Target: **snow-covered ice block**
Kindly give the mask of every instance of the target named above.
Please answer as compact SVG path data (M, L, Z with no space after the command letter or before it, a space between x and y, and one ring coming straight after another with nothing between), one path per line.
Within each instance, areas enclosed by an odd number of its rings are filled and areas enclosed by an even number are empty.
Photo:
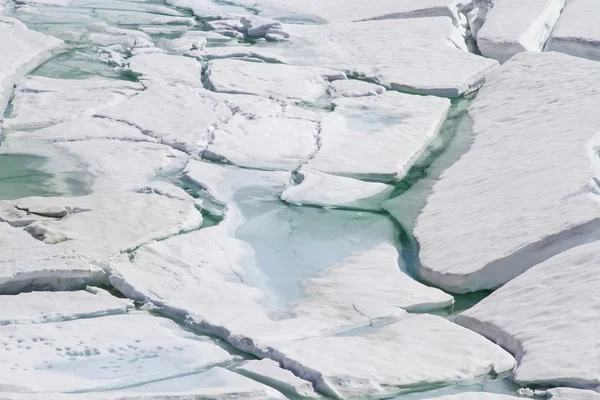
M34 197L0 202L0 220L5 220L14 225L27 225L26 229L33 236L46 243L74 250L91 258L104 259L157 239L163 239L181 232L198 228L202 222L202 216L196 209L192 200L181 200L160 195L126 192L107 192L70 198L46 198ZM40 216L39 220L35 220L36 216Z
M513 400L522 399L522 397L513 396L501 394L481 392L468 392L458 394L432 398L432 400Z
M567 5L554 28L545 48L546 51L557 51L571 55L593 60L600 61L600 3L593 0L571 0Z
M293 375L290 371L280 368L279 364L269 359L265 359L257 361L248 361L235 369L253 379L264 382L270 385L302 397L314 398L319 396L314 390L312 384Z
M13 107L9 116L3 120L3 128L12 130L38 128L85 116L90 116L99 111L114 106L139 93L143 88L140 84L121 80L96 77L81 80L71 79L53 79L36 76L24 79L17 86L12 103Z
M54 323L6 325L0 327L0 333L4 343L0 350L0 382L3 388L13 391L41 392L116 389L195 372L216 364L231 361L231 355L208 339L200 340L197 336L182 329L174 322L142 312L131 312L127 314Z
M357 251L321 273L318 277L309 279L304 282L304 286L310 299L299 307L325 307L337 304L351 306L368 314L370 309L375 309L379 307L397 307L412 312L429 311L449 307L454 303L453 297L437 289L426 286L416 281L399 268L398 263L400 256L395 246L389 243L384 243L363 251Z
M262 169L277 170L292 170L307 162L318 150L318 139L319 125L312 121L297 118L273 117L259 117L236 114L224 124L215 129L212 135L212 139L203 155L204 159L231 163L238 166Z
M583 390L568 388L564 388L548 389L548 399L559 400L600 400L600 392L596 391L587 390Z
M194 52L200 51L206 46L208 42L206 33L211 33L213 32L195 31L189 31L175 39L160 39L156 44L168 52L183 55L190 54L195 54Z
M584 388L594 388L600 385L600 295L598 289L600 282L600 270L597 266L597 255L600 248L599 241L568 250L545 261L509 282L472 308L456 317L456 322L487 337L512 353L519 363L513 378L522 385L557 386L561 385Z
M479 15L484 18L483 26L477 31L477 44L479 49L484 56L495 59L503 63L519 52L530 51L541 51L564 7L565 0L531 0L527 1L515 0L479 0L474 3L479 4Z
M193 58L173 55L159 54L141 54L128 59L129 65L129 69L134 73L141 75L140 79L147 84L158 83L176 85L174 84L202 88L201 75L201 65Z
M325 25L291 25L284 27L290 35L289 43L281 46L268 47L269 55L277 55L280 60L289 64L317 66L346 71L347 75L370 79L383 86L400 91L449 97L457 97L476 90L483 84L486 74L498 65L497 61L468 53L464 38L453 24L451 18L441 17L396 20L372 21L353 23L340 23Z
M348 80L340 80L332 82L329 89L330 96L334 98L343 97L356 97L371 96L381 94L386 91L384 87L379 85L353 79Z
M14 228L5 223L0 223L0 246L3 250L0 254L0 294L14 294L30 290L64 290L83 289L88 284L100 284L106 282L106 275L102 269L89 263L71 250L45 244L33 238L28 234L20 229Z
M283 39L290 36L283 30L281 22L256 16L245 16L240 19L242 25L242 29L245 34L246 35L251 38L269 38L269 35L280 35Z
M241 61L237 60L214 60L209 62L207 83L214 91L237 94L249 94L280 99L289 99L308 102L314 102L325 95L330 82L347 78L343 72L323 68Z
M206 149L209 135L213 132L216 125L232 116L232 111L224 102L215 100L205 95L204 91L193 88L157 84L153 84L140 94L117 106L106 109L98 113L97 116L123 122L137 127L143 131L145 135L158 139L162 143L171 147L190 153L197 153Z
M196 22L195 18L191 17L176 15L170 15L158 14L154 12L147 12L116 9L110 9L96 8L94 10L94 14L111 24L122 25L163 25L174 24L195 26ZM174 12L178 12L171 8L164 7L163 10L165 9Z
M0 65L0 112L3 112L7 104L12 91L14 83L31 71L51 58L63 45L62 41L53 37L47 36L37 32L28 30L25 25L18 20L0 15L0 54L2 54L2 62Z
M295 180L300 183L285 190L281 195L281 199L291 204L312 205L326 207L361 209L369 211L380 211L382 203L387 200L394 189L393 186L381 183L369 182L323 173L304 168L297 173Z
M277 357L286 369L292 370L296 375L313 383L319 392L335 398L351 398L390 394L403 388L426 384L444 384L473 379L487 374L506 373L514 367L514 359L505 351L482 337L439 317L428 315L407 315L398 322L378 328L362 335L342 334L323 337L316 337L298 341L277 343ZM413 360L399 364L398 360Z
M41 292L23 293L14 296L0 295L0 307L2 311L0 318L0 325L15 324L31 324L56 322L75 319L105 316L115 314L122 314L127 312L127 305L122 301L114 297L93 294L86 291L76 291L72 292Z
M596 151L599 141L600 114L596 106L600 100L600 64L558 53L542 53L528 52L517 55L491 75L469 109L469 115L473 121L473 142L468 152L444 172L435 184L424 208L417 220L414 233L420 244L420 275L424 279L451 292L465 292L497 288L540 262L568 248L600 238L600 210L596 201L598 190L595 179L598 163Z
M355 98L342 98L334 100L335 110L323 117L320 135L321 147L315 156L308 162L307 167L325 173L355 177L366 177L384 180L398 180L404 177L412 165L436 135L449 110L450 100L431 96L420 96L389 92L381 95Z

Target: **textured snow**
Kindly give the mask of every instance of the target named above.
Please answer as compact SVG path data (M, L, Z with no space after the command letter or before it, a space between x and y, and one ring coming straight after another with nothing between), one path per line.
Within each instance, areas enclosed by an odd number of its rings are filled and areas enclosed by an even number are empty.
M473 121L473 142L468 152L442 174L417 221L414 233L420 244L420 277L452 292L465 292L498 287L540 262L571 247L597 239L599 210L595 198L597 184L592 179L595 175L597 137L600 115L597 111L600 89L600 64L557 53L538 53L530 52L517 55L490 76L468 111Z
M546 51L556 51L592 60L600 61L600 3L593 0L571 0L566 6L553 30L551 35L545 48Z
M0 327L3 344L0 349L0 383L3 388L13 391L24 391L41 392L114 389L198 371L209 366L231 360L231 356L227 352L208 340L199 340L194 334L184 331L172 321L155 317L140 311L127 314L54 323L6 325Z
M202 224L202 216L196 209L192 200L181 200L160 195L125 192L107 192L78 197L45 198L35 197L0 202L0 220L5 220L14 225L27 225L27 232L45 243L74 250L83 255L97 259L105 259L151 241L171 236L180 232L195 229ZM36 215L49 216L37 220ZM50 215L48 209L52 211Z
M47 245L33 238L28 234L20 229L14 228L5 223L0 223L0 246L3 250L0 254L0 294L16 294L22 291L33 290L57 290L82 289L88 284L98 284L106 281L106 275L102 269L89 263L81 257L70 250L54 246Z
M304 168L299 171L295 179L300 180L299 184L285 190L282 194L281 199L291 204L312 205L326 207L361 209L375 211L380 211L382 203L388 199L395 187L381 183L359 181L355 179L326 174Z
M435 400L514 400L521 397L505 395L503 394L488 393L482 392L474 392L470 393L464 393L432 398Z
M385 88L379 85L374 84L357 80L339 80L331 83L329 91L330 96L334 98L341 97L354 97L371 96L381 94L385 92Z
M2 63L0 66L0 111L4 111L12 91L14 83L31 71L48 60L53 57L55 52L59 52L63 45L61 40L33 31L28 30L25 25L18 20L0 15L0 54L2 54Z
M97 317L114 314L122 314L128 311L126 303L111 296L97 295L84 291L76 291L74 292L41 292L23 293L13 296L0 296L0 307L2 311L0 318L0 325L15 324L34 324L56 322L81 318Z
M269 359L265 359L257 361L250 361L235 369L253 379L264 382L270 385L302 397L314 398L319 396L313 389L312 384L295 376L289 371L280 368L279 364Z
M319 152L307 164L308 168L326 173L356 177L373 177L385 180L398 180L405 176L412 165L422 153L427 145L436 136L450 106L450 100L429 96L417 96L392 92L387 92L380 96L334 99L335 110L323 117L320 134L321 144Z
M140 80L147 84L157 83L174 85L172 84L178 84L193 87L202 87L201 76L201 65L193 58L181 56L160 54L140 54L128 59L129 69L133 72L141 75Z
M249 94L280 99L290 99L308 102L314 102L325 95L329 82L347 78L343 72L315 67L309 67L241 61L237 60L214 60L209 62L207 83L214 91L237 94Z
M140 84L118 80L95 77L81 80L73 80L53 79L42 77L28 77L17 85L12 103L13 107L9 118L4 119L3 128L12 130L38 128L77 118L83 116L90 116L101 110L118 104L133 96L143 89Z
M316 66L343 70L349 75L372 79L377 83L391 89L422 94L430 94L447 97L456 97L476 90L483 84L486 74L497 66L497 61L488 59L468 53L464 38L455 27L450 18L442 17L382 21L371 21L356 23L340 23L325 25L291 25L284 27L290 35L289 43L268 48L269 55L275 55L284 62L291 64Z
M600 320L598 316L600 312L600 271L597 267L597 254L600 249L600 244L595 242L570 249L538 265L511 281L475 306L456 317L456 322L489 338L514 354L519 363L513 379L523 385L567 386L589 388L600 386Z
M519 52L530 51L541 51L553 28L560 15L561 11L565 4L565 0L530 0L526 1L516 0L479 0L477 1L484 10L485 19L482 28L477 31L477 45L484 56L496 59L502 63L506 61Z
M600 393L595 391L585 390L581 390L569 388L557 388L548 390L548 399L559 400L596 400L600 399Z

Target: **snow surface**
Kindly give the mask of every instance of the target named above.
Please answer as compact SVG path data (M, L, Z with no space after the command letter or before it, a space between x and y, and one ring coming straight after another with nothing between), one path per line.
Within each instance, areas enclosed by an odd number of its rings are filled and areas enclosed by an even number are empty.
M202 87L201 76L201 65L193 58L173 55L159 54L140 54L128 59L129 68L133 73L141 75L140 80L146 84L158 83L171 85L176 84L193 87Z
M565 0L481 0L477 1L484 9L484 22L482 28L477 31L477 44L479 49L484 56L496 59L503 63L519 52L530 51L541 51L553 28L565 4Z
M490 393L480 392L475 392L471 393L464 393L433 398L436 400L514 400L517 398L521 398L523 397L512 396L501 394Z
M361 178L366 177L384 180L399 180L404 177L412 165L422 153L427 145L436 135L447 114L450 104L450 100L429 96L417 96L392 92L387 92L381 95L355 98L342 98L334 100L335 110L323 117L320 134L321 144L319 151L307 164L308 168L330 174Z
M347 78L343 72L314 67L305 67L234 60L214 60L209 62L207 83L211 89L218 92L238 94L250 94L279 99L289 99L313 103L325 95L329 82Z
M73 292L41 292L23 293L12 296L0 295L0 307L2 311L0 318L0 325L17 324L32 324L57 322L82 318L98 317L115 314L123 314L127 312L127 303L109 295L93 294L86 291L75 291Z
M548 398L555 400L596 400L600 399L600 393L598 392L586 390L581 390L569 388L557 388L553 389L548 389Z
M557 53L538 53L531 52L518 55L491 75L469 109L469 115L473 121L473 142L469 151L441 175L417 220L414 234L420 244L420 274L423 279L452 292L465 292L496 288L555 254L577 245L598 239L599 206L594 200L598 191L595 180L597 136L600 118L596 105L600 99L600 64Z
M71 250L45 244L35 239L20 229L14 228L5 223L0 222L0 246L3 250L0 254L0 294L17 294L23 291L34 290L66 290L83 289L88 284L97 284L106 282L106 275L102 268L91 264Z
M290 64L316 66L343 70L350 76L370 79L381 85L395 90L448 97L456 97L476 90L483 84L486 74L497 66L497 62L467 52L464 38L448 17L435 17L397 20L371 21L356 23L338 23L326 25L291 25L284 27L290 35L289 43L268 47L268 54Z
M546 51L557 51L571 55L593 60L600 61L600 3L593 0L571 0L566 6L553 30L551 35L545 48Z
M256 380L264 382L270 385L302 397L315 398L320 396L313 389L312 384L295 376L289 371L280 368L279 364L269 359L264 359L257 361L250 361L236 368L236 370Z
M298 185L286 189L281 195L281 199L291 204L310 205L325 207L360 209L368 211L380 211L382 203L388 199L394 189L393 186L380 183L359 181L355 179L326 174L304 168L297 172L296 180L300 181Z
M172 321L155 317L143 312L132 312L127 314L43 324L21 324L0 326L0 335L4 339L0 350L0 383L3 388L12 391L42 392L115 389L199 371L204 368L231 360L231 355L208 339L200 340L195 334L184 331Z
M18 20L0 15L0 54L2 54L2 63L0 66L0 111L4 111L15 83L24 76L54 56L54 54L60 52L63 46L63 42L61 40L33 31L28 30L25 25Z
M341 97L356 97L371 96L381 94L387 90L382 86L367 82L356 80L339 80L331 83L329 90L330 96L334 98Z
M456 317L456 322L489 338L514 354L519 363L513 378L522 385L565 386L588 388L600 387L600 321L598 317L600 310L600 271L597 267L597 254L600 249L600 243L594 242L565 251L541 263L508 283L472 308Z

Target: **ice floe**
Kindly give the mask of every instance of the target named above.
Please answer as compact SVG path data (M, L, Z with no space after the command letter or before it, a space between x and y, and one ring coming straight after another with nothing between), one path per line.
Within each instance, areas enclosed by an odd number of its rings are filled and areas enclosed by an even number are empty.
M548 389L548 398L555 400L600 400L600 392L587 390L581 390L569 388L557 388L553 389Z
M521 397L500 394L481 392L467 392L469 393L464 393L433 398L433 400L514 400Z
M7 17L0 15L0 52L2 55L2 63L0 69L0 110L3 112L7 104L15 83L28 73L54 56L63 46L63 41L28 29L23 23L16 19Z
M325 95L330 82L347 78L343 72L315 67L306 67L278 64L272 64L234 60L214 60L209 62L207 84L213 90L218 92L238 94L249 94L280 99L289 99L313 103Z
M17 294L24 291L33 290L66 290L83 289L88 284L100 284L106 282L106 275L103 269L89 263L80 256L70 250L45 244L33 238L27 233L18 228L14 228L5 223L0 223L0 245L2 249L0 256L0 294ZM31 218L42 218L35 215Z
M133 72L141 75L140 80L147 84L155 83L170 84L178 84L193 87L202 87L201 76L201 66L194 58L172 55L160 54L140 54L128 59L129 65L129 69Z
M286 25L285 29L290 35L289 42L280 45L268 47L269 55L275 54L283 62L290 64L317 66L346 71L347 75L371 79L388 88L401 91L449 97L456 97L476 90L483 84L486 74L497 66L497 61L478 56L468 52L464 38L455 27L450 18L442 17L362 22L356 23L340 23L325 25Z
M546 51L556 51L596 61L600 61L600 3L593 0L571 0L567 4L557 23L554 28L545 48Z
M298 184L285 190L281 195L281 199L292 204L311 205L326 207L331 207L357 209L363 209L369 211L380 211L383 202L388 199L394 187L383 183L367 182L339 176L326 174L304 168L297 173L295 179Z
M484 56L493 58L503 63L519 52L530 51L541 51L564 7L565 0L532 0L528 1L514 0L477 0L473 2L479 6L479 17L484 19L482 28L478 30L476 35L478 48Z
M280 368L279 364L269 359L264 359L257 361L250 361L236 368L236 370L244 374L253 379L264 382L272 386L293 394L303 397L314 398L319 396L314 390L311 383L297 377L287 370Z
M96 77L78 80L53 79L42 77L28 77L20 82L16 87L10 115L3 122L3 128L13 130L38 128L85 116L91 116L97 112L118 104L139 93L143 88L140 84L126 81Z
M414 233L420 244L420 277L452 292L464 292L496 288L553 255L577 245L598 239L599 209L595 198L598 191L594 178L597 164L598 131L600 118L596 105L600 99L600 64L590 61L561 54L528 52L519 54L492 74L468 110L473 122L473 142L469 151L441 175L417 220Z
M0 305L2 312L0 319L0 325L15 324L31 324L57 322L82 318L87 318L126 313L128 308L126 303L112 296L92 294L86 291L76 291L72 292L42 292L22 293L18 295L10 296L4 295L0 297Z
M600 271L597 267L597 255L600 245L596 242L568 250L541 263L508 283L472 308L456 317L456 322L487 337L512 353L519 363L513 378L522 385L551 386L568 386L586 388L595 388L600 385L600 322L598 318L600 307L600 296L597 289L600 284Z
M0 349L0 382L5 390L39 392L116 389L199 371L210 366L231 360L231 355L208 339L200 340L193 334L185 331L172 321L155 317L143 312L131 312L125 315L118 315L42 324L21 324L0 326L3 345Z
M386 91L383 95L354 98L342 98L334 100L335 110L323 117L320 134L321 145L319 151L307 164L308 168L326 173L354 177L366 177L384 180L400 180L424 150L427 145L436 135L451 105L449 100L431 96L418 96Z
M371 96L381 94L385 92L385 88L379 85L367 82L356 80L339 80L331 83L329 90L330 96L334 98L341 97L356 97Z

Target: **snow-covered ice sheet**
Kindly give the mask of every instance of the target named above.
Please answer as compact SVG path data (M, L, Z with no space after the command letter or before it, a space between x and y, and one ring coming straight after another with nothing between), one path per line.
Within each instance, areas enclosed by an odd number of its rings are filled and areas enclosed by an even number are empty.
M473 392L471 393L465 393L445 396L433 398L432 400L514 400L519 398L522 399L522 397L512 396L501 394L490 393L480 392Z
M545 48L546 51L556 51L592 60L600 61L600 3L593 0L571 0L566 6L553 30L551 35Z
M40 292L22 293L14 296L4 295L0 296L0 307L2 311L0 318L0 325L15 324L31 324L56 322L84 318L98 317L115 314L123 314L127 312L127 303L108 295L95 294L85 291L74 291L72 292Z
M279 364L269 359L263 359L258 361L249 361L236 368L236 371L244 374L253 379L264 382L272 386L296 395L303 397L313 398L319 396L314 390L312 384L293 375L290 371L280 368Z
M72 198L62 197L44 198L36 197L0 202L0 220L4 219L14 225L27 225L26 229L33 236L46 243L74 250L83 255L96 259L105 259L151 241L164 238L186 231L198 228L202 222L202 216L196 209L192 199L182 200L152 193L114 192L107 192Z
M202 87L201 76L201 65L193 58L173 55L159 54L140 54L128 59L129 68L133 73L141 75L139 79L146 84L158 83L171 85L178 84L193 87Z
M548 399L559 400L600 400L600 392L596 391L574 389L570 388L557 388L553 389L548 389Z
M368 211L380 211L382 203L388 199L394 187L383 183L367 182L339 176L327 174L305 168L302 168L296 175L295 179L298 184L285 190L281 195L281 199L289 203L303 205L311 205L325 207L360 209Z
M2 54L2 63L0 66L0 111L4 111L12 91L14 83L31 71L51 58L57 52L62 48L63 44L61 40L33 31L28 30L25 25L18 20L0 15L0 54Z
M473 3L480 5L479 14L484 18L483 26L478 31L476 36L478 48L484 56L495 59L503 63L519 52L530 51L541 51L564 7L565 0L478 0Z
M420 244L420 274L422 278L452 292L464 292L496 288L540 262L573 246L599 239L600 210L596 201L597 185L593 178L598 170L597 146L600 121L597 105L600 100L600 64L558 53L542 53L529 52L519 54L492 74L470 107L469 114L473 121L473 142L468 152L443 173L440 180L436 182L424 208L417 220L414 234Z
M325 25L291 25L284 27L290 35L289 42L266 48L270 55L275 55L282 61L289 64L318 66L345 71L348 75L371 79L384 86L396 90L448 97L456 97L476 90L483 84L486 74L498 65L497 61L468 53L464 38L455 27L450 18L442 17L429 18L341 23ZM262 47L257 47L257 53Z
M216 125L232 116L232 110L222 101L217 101L205 95L204 91L183 86L172 86L160 84L152 84L143 92L123 103L98 113L97 116L123 122L134 126L143 131L145 135L158 139L161 143L186 152L197 154L206 148L209 136L214 130Z
M341 97L356 97L371 96L381 94L386 91L384 87L379 85L367 82L352 79L350 80L340 80L332 82L329 89L330 96L334 98Z
M330 82L347 78L343 72L323 68L264 63L235 60L214 60L209 62L207 83L211 89L220 92L238 94L249 94L280 99L288 99L313 103L325 95Z
M558 386L562 385L585 388L595 388L600 385L600 293L598 289L600 282L600 270L597 266L597 256L600 246L598 241L568 250L541 263L508 283L472 308L456 317L456 322L481 334L504 347L514 355L519 364L513 378L522 385Z
M401 180L429 143L436 135L451 105L449 100L431 96L420 96L389 92L381 95L355 98L342 98L334 100L335 110L323 117L320 134L321 146L315 157L308 162L307 167L325 173L355 177L366 177L384 180Z
M0 332L3 342L0 354L0 383L5 390L41 392L116 389L199 371L207 367L232 360L231 355L208 339L199 339L196 335L185 331L172 321L156 317L144 312L131 312L127 314L44 324L21 324L0 326Z
M38 128L85 116L90 116L101 110L114 106L137 94L143 87L138 83L97 77L80 80L53 79L35 76L24 79L17 85L12 103L12 109L9 117L4 119L2 126L7 130L14 130Z
M102 269L88 262L80 256L70 250L45 244L35 239L20 229L12 227L2 222L0 226L0 246L2 250L0 254L0 294L15 294L29 290L65 290L82 289L88 284L100 284L106 282L106 275Z

